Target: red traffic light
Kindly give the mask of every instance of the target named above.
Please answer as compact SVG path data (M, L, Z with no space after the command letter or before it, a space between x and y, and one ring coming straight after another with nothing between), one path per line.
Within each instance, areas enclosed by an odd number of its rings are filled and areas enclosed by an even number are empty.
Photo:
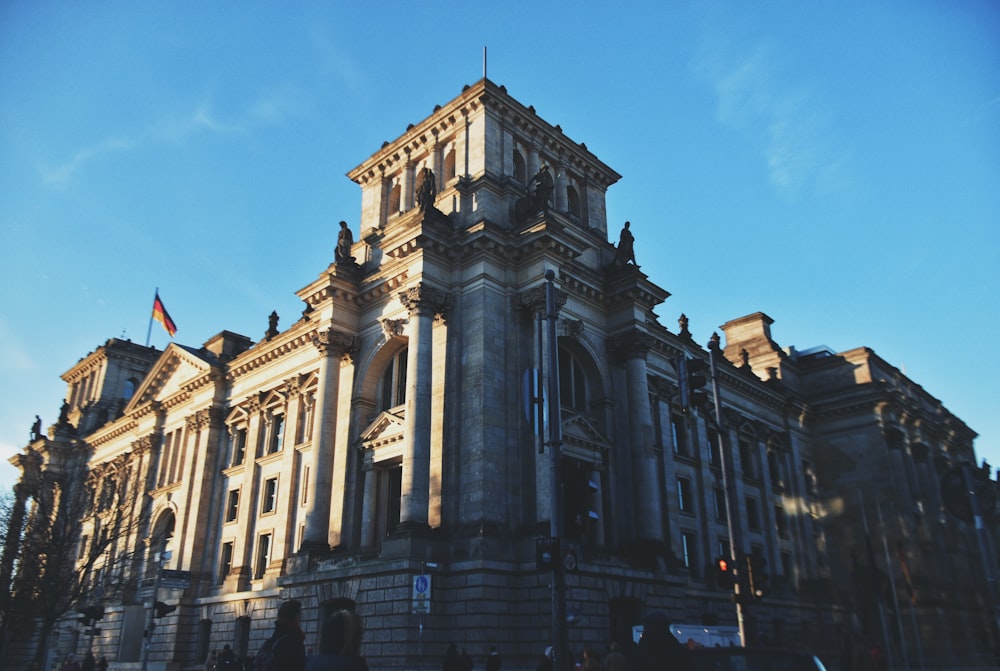
M728 563L727 559L720 557L717 561L717 566L719 571L723 573L728 573Z

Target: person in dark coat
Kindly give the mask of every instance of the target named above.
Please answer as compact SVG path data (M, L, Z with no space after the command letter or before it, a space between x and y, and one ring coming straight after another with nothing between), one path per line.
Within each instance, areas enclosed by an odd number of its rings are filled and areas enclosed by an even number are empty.
M272 670L277 671L305 671L306 658L304 640L305 636L300 623L302 604L297 600L292 599L284 602L279 608L274 631L272 635L264 645L270 647L272 651Z
M82 661L81 671L95 671L96 667L96 661L92 651L88 650L85 655L83 662Z
M686 650L670 631L667 616L663 611L651 611L643 621L643 635L630 657L628 667L629 671L661 671L666 668L675 671L690 669L690 661Z
M458 659L458 649L455 643L451 642L447 647L442 664L442 671L459 671Z
M352 611L340 610L327 617L321 625L319 654L309 658L306 667L306 671L368 671L367 661L360 654L363 630L360 618Z
M500 671L502 664L502 660L496 646L491 646L487 658L485 666L486 671Z

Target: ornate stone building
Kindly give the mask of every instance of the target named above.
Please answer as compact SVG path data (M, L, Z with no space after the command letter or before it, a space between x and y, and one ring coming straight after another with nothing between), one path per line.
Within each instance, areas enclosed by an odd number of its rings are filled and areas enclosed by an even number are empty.
M843 639L888 641L897 654L915 655L975 659L988 648L975 631L990 607L971 598L978 590L964 544L972 538L969 525L943 518L937 474L950 465L974 460L973 432L922 389L866 348L840 354L782 349L770 337L770 318L759 313L726 323L717 369L722 425L706 410L683 411L678 400L677 357L708 361L709 350L692 340L684 317L674 333L653 312L670 295L636 266L624 235L618 249L610 242L604 195L620 175L488 79L479 81L347 174L362 188L359 240L347 232L331 265L300 291L302 316L282 332L273 324L258 342L225 330L200 347L171 344L162 352L112 338L63 376L69 386L62 420L13 459L25 472L17 508L29 512L58 453L78 454L98 509L103 487L133 508L136 523L93 562L85 601L105 607L93 649L119 663L147 661L151 668L202 668L209 652L226 644L251 655L270 632L277 607L286 598L302 600L307 644L315 647L320 616L343 606L360 613L367 629L364 651L373 669L435 667L450 640L478 657L497 644L508 668L532 668L552 629L551 573L537 565L537 540L548 535L553 512L551 447L536 435L528 371L550 369L542 342L546 270L555 272L559 372L563 548L575 558L566 574L570 645L626 643L645 612L658 608L685 624L736 625L731 589L717 587L712 559L730 553L727 495L738 557L748 553L767 563L767 596L742 608L748 640L815 649L835 663ZM875 538L901 544L917 594L911 623L896 631L898 608L880 600L881 620L857 584L869 561L862 520ZM75 619L66 618L51 645L61 651L87 647ZM92 515L79 523L81 551L102 533ZM154 601L177 607L171 614L152 618ZM125 500L112 482L143 494Z

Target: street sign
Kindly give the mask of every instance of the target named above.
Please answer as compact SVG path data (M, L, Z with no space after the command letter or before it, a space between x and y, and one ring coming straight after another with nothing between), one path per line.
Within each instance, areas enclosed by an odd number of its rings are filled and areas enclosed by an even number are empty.
M431 587L431 575L427 574L419 574L414 577L413 584L412 605L411 612L414 614L428 614L430 611Z
M191 575L190 571L160 569L159 578L159 586L168 589L186 589L190 587L190 583Z
M560 550L560 543L558 538L552 537L540 537L536 539L536 568L541 569L552 569Z

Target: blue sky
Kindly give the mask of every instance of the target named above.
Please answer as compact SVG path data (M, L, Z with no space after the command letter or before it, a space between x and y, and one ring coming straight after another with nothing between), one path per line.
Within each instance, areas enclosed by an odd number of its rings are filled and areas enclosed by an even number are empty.
M483 46L488 48L488 76L624 176L607 194L611 237L630 219L641 269L673 294L657 312L671 331L684 312L699 343L729 319L762 310L774 319L773 336L783 346L869 347L908 374L978 433L977 453L1000 467L1000 419L995 388L1000 366L988 340L1000 327L1000 4L976 1L699 3L249 2L7 2L0 4L0 218L0 487L17 479L6 459L24 447L35 414L52 424L65 390L60 375L111 336L145 342L155 287L178 325L177 342L197 346L224 328L260 339L273 309L288 327L301 309L295 293L332 261L338 220L346 219L357 236L361 191L344 173L483 75ZM150 343L162 348L170 339L156 325Z

